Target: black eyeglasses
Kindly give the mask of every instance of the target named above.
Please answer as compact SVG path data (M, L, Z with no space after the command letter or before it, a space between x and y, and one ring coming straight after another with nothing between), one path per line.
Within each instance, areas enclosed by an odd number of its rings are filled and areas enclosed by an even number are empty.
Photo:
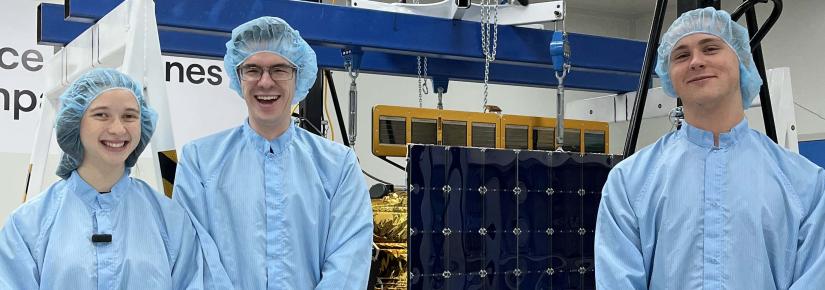
M249 66L243 66L238 69L239 77L244 81L257 81L261 79L265 70L269 72L270 78L274 81L284 81L293 79L298 68L292 66L284 65L277 65L266 68L265 69L254 65Z

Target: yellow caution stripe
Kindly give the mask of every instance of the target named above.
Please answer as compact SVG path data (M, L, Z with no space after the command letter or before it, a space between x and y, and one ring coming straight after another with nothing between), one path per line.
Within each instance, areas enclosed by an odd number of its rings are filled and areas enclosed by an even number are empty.
M162 151L158 152L158 159L161 172L161 176L163 180L163 185L164 193L166 196L171 198L173 189L175 173L177 164L177 155L175 150L171 150L167 151Z

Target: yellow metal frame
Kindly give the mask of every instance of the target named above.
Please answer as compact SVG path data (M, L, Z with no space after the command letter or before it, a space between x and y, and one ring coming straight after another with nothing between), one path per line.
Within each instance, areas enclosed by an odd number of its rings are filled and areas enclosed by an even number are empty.
M555 128L556 124L556 118L551 118L516 115L501 115L501 128L504 129L509 125L519 125L528 127L528 149L533 150L533 146L532 141L534 137L533 132L534 127ZM583 153L585 149L584 136L584 132L600 132L605 134L605 153L609 153L609 124L605 122L565 119L565 128L579 129L579 144L581 144L581 152ZM506 134L502 136L501 148L506 142ZM553 139L554 148L557 145Z
M513 125L528 126L528 149L533 149L533 127L540 127L555 128L557 119L530 116L512 115L499 115L495 113L487 113L432 109L382 105L375 105L372 111L372 153L377 156L391 156L402 157L406 156L407 144L379 144L379 120L382 116L401 118L405 119L405 143L410 143L412 136L412 119L428 119L435 120L437 125L437 144L443 144L442 127L444 121L453 121L466 122L467 146L471 146L472 142L473 124L478 123L496 124L495 140L496 148L503 148L506 141L505 129L507 125ZM607 122L602 122L565 119L565 127L579 129L579 141L581 145L581 153L585 151L584 132L603 132L605 136L605 153L609 153L609 126Z

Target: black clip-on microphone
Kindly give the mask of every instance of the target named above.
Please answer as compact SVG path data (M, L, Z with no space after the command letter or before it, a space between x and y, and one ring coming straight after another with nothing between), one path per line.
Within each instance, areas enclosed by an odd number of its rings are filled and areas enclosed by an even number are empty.
M93 234L91 238L92 242L95 243L110 243L112 240L112 235L110 234Z

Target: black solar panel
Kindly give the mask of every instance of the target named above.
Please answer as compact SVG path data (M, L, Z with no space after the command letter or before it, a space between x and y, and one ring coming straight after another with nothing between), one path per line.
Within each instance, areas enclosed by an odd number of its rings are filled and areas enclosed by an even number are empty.
M621 156L540 151L489 149L424 145L410 145L408 152L409 212L409 237L408 244L410 289L594 289L593 242L597 209L601 194L608 173Z

